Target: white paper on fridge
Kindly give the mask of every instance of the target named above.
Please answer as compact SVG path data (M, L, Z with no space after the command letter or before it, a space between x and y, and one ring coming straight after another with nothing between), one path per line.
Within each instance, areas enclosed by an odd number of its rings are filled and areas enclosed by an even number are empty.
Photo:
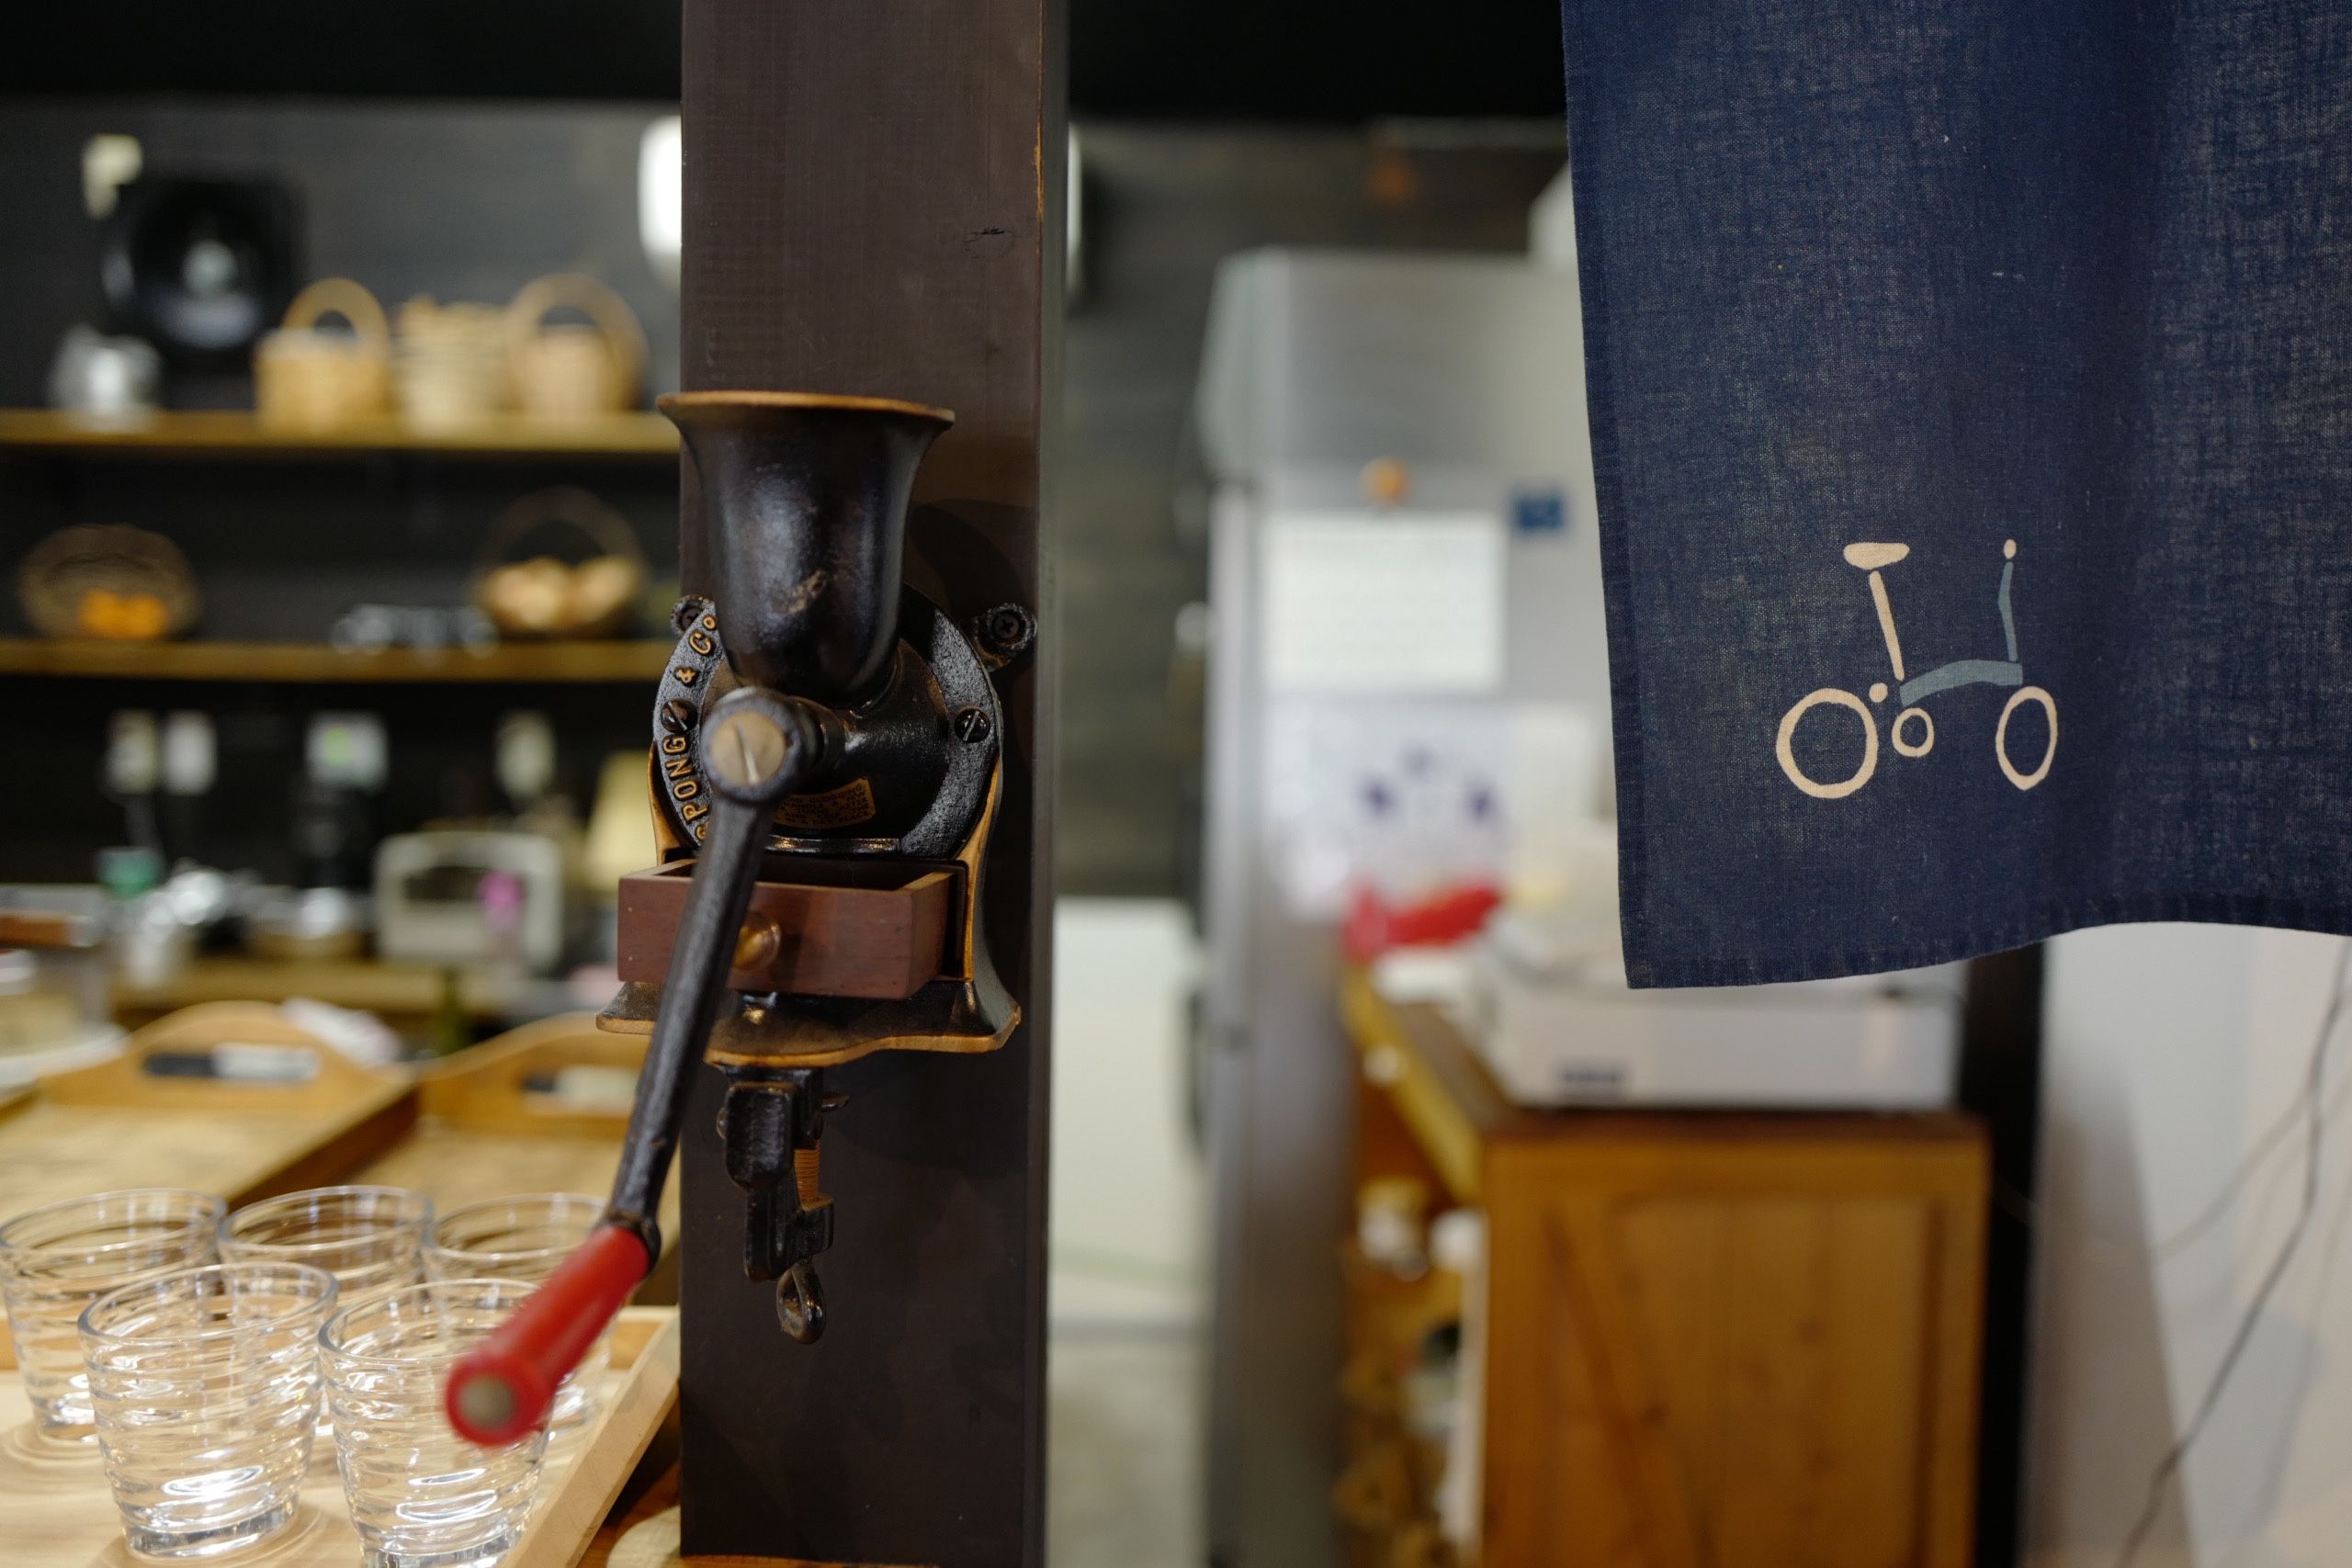
M1493 693L1500 688L1505 671L1506 529L1498 513L1322 512L1274 515L1264 533L1266 673L1272 691L1302 694L1419 694Z

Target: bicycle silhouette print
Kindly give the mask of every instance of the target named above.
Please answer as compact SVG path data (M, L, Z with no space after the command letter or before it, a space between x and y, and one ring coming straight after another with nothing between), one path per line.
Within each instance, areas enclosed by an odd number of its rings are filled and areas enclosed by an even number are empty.
M2015 688L2001 711L1994 737L1994 753L2004 774L2019 791L2030 791L2048 775L2058 741L2056 701L2046 689L2024 683L2011 597L2017 543L2005 540L1997 598L2007 649L2006 660L1965 659L1909 677L1883 571L1908 557L1907 544L1860 542L1845 547L1842 557L1850 567L1865 571L1894 675L1893 694L1903 705L1888 727L1888 739L1896 753L1907 759L1926 758L1935 745L1936 730L1932 716L1919 704L1941 693L1975 684ZM1838 799L1856 793L1874 776L1879 761L1879 735L1872 704L1883 705L1891 694L1887 682L1871 682L1868 701L1849 691L1824 686L1803 697L1781 718L1775 753L1782 770L1800 791L1820 799ZM1797 762L1792 745L1798 725L1810 711L1826 705L1849 709L1861 721L1862 747L1859 765L1846 777L1825 782L1809 776ZM2039 703L2048 719L2048 738L2040 761L2030 771L2019 770L2008 751L2007 738L2012 716L2027 703Z

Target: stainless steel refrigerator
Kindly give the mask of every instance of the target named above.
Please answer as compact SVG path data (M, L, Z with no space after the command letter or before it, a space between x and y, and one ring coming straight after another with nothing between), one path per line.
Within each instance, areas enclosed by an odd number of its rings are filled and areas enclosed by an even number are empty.
M1212 1561L1234 1568L1323 1568L1340 1553L1329 1495L1339 1463L1340 1246L1348 1226L1352 1058L1334 1015L1338 950L1329 861L1345 858L1345 783L1331 756L1394 734L1437 734L1497 704L1578 704L1606 727L1606 668L1575 275L1521 257L1270 250L1231 258L1218 276L1196 413L1213 490L1204 915L1210 964L1203 1001L1202 1091L1215 1190L1208 1529Z

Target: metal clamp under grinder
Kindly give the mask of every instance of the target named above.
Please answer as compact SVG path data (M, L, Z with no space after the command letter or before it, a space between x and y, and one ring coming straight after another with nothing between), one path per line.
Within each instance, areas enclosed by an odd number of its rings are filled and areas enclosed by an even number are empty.
M804 1344L822 1333L825 1307L812 1260L833 1241L832 1201L819 1190L818 1151L825 1119L842 1104L826 1092L823 1069L882 1050L980 1053L1003 1045L1021 1015L990 963L980 919L986 847L1001 789L1002 717L991 675L1031 642L1035 621L1020 605L1000 605L966 628L901 581L905 522L916 468L952 414L897 400L771 393L691 393L660 400L683 433L708 504L716 595L679 605L680 640L655 697L651 769L661 864L623 879L619 906L619 995L598 1021L604 1029L652 1034L603 1230L451 1375L447 1408L460 1431L479 1441L503 1441L530 1426L514 1413L540 1409L660 1253L654 1210L676 1145L687 1077L696 1054L729 1076L721 1123L729 1175L747 1191L746 1276L777 1282L779 1320Z

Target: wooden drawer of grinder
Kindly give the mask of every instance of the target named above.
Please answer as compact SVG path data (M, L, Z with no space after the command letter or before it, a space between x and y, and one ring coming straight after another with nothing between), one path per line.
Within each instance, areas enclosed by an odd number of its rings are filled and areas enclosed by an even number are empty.
M732 989L880 999L905 999L947 971L945 935L962 897L963 869L956 864L894 859L860 860L770 854L765 858L737 946L736 964L724 983ZM619 884L617 970L624 982L662 983L684 908L694 862L684 861L624 876Z

